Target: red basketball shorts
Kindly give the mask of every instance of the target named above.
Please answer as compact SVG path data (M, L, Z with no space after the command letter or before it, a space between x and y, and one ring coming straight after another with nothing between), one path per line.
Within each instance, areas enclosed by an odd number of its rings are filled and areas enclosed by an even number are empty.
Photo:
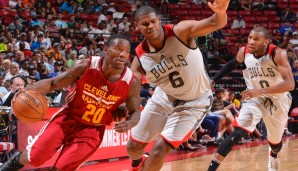
M39 133L32 142L32 143L27 146L28 154L28 158L31 165L35 166L39 166L51 158L57 151L61 149L61 153L56 161L55 165L59 170L68 171L73 171L77 169L81 165L95 152L101 143L105 130L105 126L91 126L85 125L71 117L71 114L67 114L64 110L54 116L44 126Z

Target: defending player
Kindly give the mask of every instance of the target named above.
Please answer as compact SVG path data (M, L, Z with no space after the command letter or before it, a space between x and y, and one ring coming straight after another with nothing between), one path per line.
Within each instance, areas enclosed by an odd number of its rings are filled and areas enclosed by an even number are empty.
M242 107L234 125L236 128L220 145L214 158L209 166L208 171L212 171L216 170L235 144L248 132L252 132L255 128L257 123L263 118L265 124L267 129L267 137L270 147L268 167L269 171L278 171L280 168L280 160L278 155L282 147L282 137L288 118L288 113L291 103L291 96L288 91L292 90L294 87L294 81L291 70L285 50L281 49L270 43L270 36L267 30L262 27L255 27L250 33L248 37L248 44L240 49L236 57L225 65L214 77L215 82L231 71L243 62L247 68L243 70L243 75L248 89L244 91L241 94L244 100Z
M141 74L145 74L148 81L157 86L151 99L149 100L142 113L140 121L136 127L132 129L132 134L127 146L128 152L133 161L132 164L133 170L139 170L142 166L142 170L151 171L159 170L162 167L165 156L171 151L185 141L191 136L193 131L197 129L209 108L212 103L212 94L210 84L210 80L206 72L202 55L194 40L195 37L205 35L225 26L227 22L226 10L230 0L215 0L213 4L208 3L209 7L216 13L208 18L200 21L192 20L182 21L176 25L161 25L161 21L155 10L148 6L144 6L138 9L135 14L135 19L137 27L145 38L136 49L137 56L132 63L131 68L141 79ZM143 157L145 145L157 138L148 158L143 162L146 156Z

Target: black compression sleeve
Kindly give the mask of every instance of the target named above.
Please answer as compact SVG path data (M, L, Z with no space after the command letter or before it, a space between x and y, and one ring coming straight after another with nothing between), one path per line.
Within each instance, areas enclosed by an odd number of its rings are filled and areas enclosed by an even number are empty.
M216 82L222 78L224 76L229 73L235 68L241 64L242 63L240 63L235 59L237 58L233 58L233 59L226 63L223 68L221 68L219 72L213 77L213 80Z
M217 148L217 153L224 157L226 157L231 150L234 144L238 143L241 139L242 137L246 135L247 132L244 130L240 128L236 127L232 133L226 138L224 140L220 145L218 149Z

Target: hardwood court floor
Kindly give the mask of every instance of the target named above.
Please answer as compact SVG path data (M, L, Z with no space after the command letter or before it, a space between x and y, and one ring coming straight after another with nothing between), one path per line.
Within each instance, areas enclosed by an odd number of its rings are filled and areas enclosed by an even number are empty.
M218 171L267 171L268 156L268 147L267 141L259 141L248 142L243 145L236 145L221 165ZM199 149L196 151L189 152L185 151L177 151L172 153L167 157L166 161L163 166L162 171L206 171L216 149L216 148L209 147L206 149ZM281 171L298 171L298 135L294 135L289 137L285 137L283 141L284 143L283 148L281 154ZM121 160L112 162L101 162L91 165L80 168L79 171L93 171L97 170L106 171L129 171L130 160L126 158Z

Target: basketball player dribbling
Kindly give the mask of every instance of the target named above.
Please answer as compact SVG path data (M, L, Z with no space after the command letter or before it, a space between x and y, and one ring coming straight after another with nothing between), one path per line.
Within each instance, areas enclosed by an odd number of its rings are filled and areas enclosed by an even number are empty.
M235 144L248 132L252 132L255 128L257 123L263 118L265 124L267 129L267 137L269 144L269 156L268 171L280 171L280 164L279 153L282 147L282 137L288 118L288 112L291 105L291 96L288 91L294 89L294 80L285 50L281 49L270 43L270 36L267 30L262 27L255 27L250 33L248 37L248 44L240 49L236 57L225 65L214 77L215 82L231 71L237 66L243 63L246 67L243 71L243 76L246 83L247 89L241 93L244 101L238 117L234 119L235 130L222 142L209 166L208 171L214 171L216 170Z
M202 55L194 40L195 37L206 35L225 26L227 22L227 16L226 11L228 6L229 0L215 0L213 4L209 2L208 5L215 13L210 17L200 21L192 20L182 21L176 25L166 25L162 26L160 18L154 9L148 6L143 6L138 9L135 14L135 20L138 29L144 37L144 40L140 43L136 49L137 56L132 63L131 68L139 79L143 73L150 83L157 85L153 95L149 100L142 112L140 120L137 126L133 128L130 139L127 145L128 153L132 160L132 169L135 170L153 171L160 170L163 164L164 159L168 153L179 146L182 142L186 141L199 126L209 109L212 102L212 94L209 77L207 74ZM157 138L148 158L144 154L144 149L147 144Z
M126 102L126 106L129 112L129 118L125 121L120 121L115 124L114 129L118 132L126 132L138 123L140 112L140 83L138 79L134 79L134 75L130 69L125 65L129 57L130 49L130 43L128 39L121 35L112 35L107 41L106 58L98 57L92 57L78 61L73 67L53 78L42 80L27 88L26 90L34 90L44 94L67 86L75 83L74 87L68 94L66 98L66 103L45 125L41 130L32 143L28 145L25 151L21 152L15 152L9 160L0 167L0 171L5 171L13 169L19 169L28 164L35 166L39 166L48 160L62 147L60 154L51 170L73 171L80 167L100 146L104 133L106 125L111 123L114 119L112 112L116 110L122 102Z

